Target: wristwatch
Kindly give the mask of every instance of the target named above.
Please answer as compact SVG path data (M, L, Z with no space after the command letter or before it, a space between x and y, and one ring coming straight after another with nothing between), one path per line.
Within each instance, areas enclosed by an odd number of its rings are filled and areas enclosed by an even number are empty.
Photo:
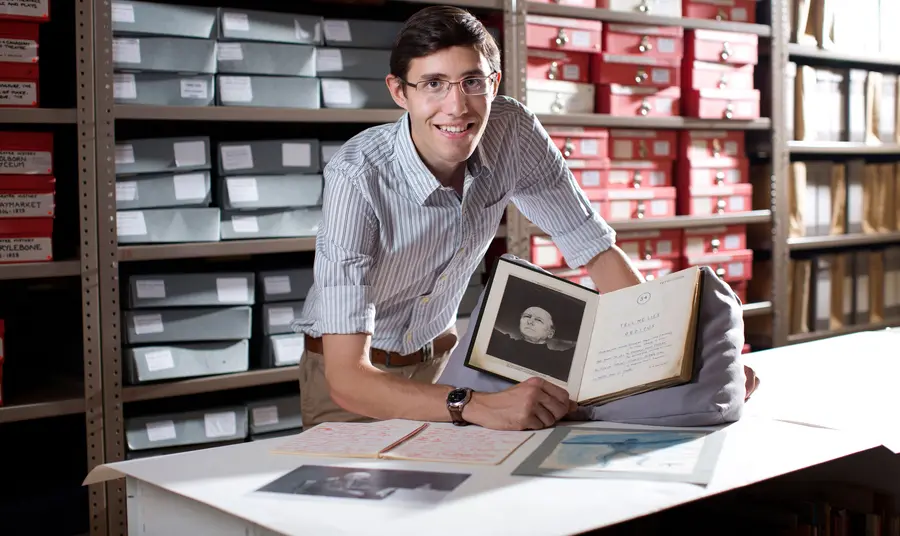
M464 426L470 424L462 416L462 412L466 405L471 399L473 390L469 388L455 388L447 395L447 406L450 413L453 424L459 426Z

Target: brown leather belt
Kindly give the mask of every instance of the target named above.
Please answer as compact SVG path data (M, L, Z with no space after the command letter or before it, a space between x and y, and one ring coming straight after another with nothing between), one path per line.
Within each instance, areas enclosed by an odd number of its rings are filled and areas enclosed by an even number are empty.
M373 348L370 352L372 363L389 367L399 367L412 365L430 360L435 356L450 351L456 343L458 338L455 328L441 334L421 349L409 354L404 354ZM314 353L323 354L323 343L322 338L305 335L305 349Z

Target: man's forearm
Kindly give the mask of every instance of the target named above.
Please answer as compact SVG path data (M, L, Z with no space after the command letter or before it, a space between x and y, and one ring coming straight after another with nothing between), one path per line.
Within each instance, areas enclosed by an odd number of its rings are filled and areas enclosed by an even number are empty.
M618 247L614 245L607 250L594 257L586 266L588 273L600 293L607 293L644 282L644 278L635 267L627 255Z

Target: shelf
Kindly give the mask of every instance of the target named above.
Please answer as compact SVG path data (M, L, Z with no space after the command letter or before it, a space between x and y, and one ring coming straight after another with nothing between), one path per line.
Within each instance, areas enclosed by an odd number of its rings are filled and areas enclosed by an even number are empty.
M675 129L692 130L708 130L712 129L725 130L768 130L771 126L771 119L765 118L749 121L727 120L711 120L682 117L648 117L616 116L604 114L538 114L538 119L543 125L618 128Z
M792 344L808 342L825 339L832 337L868 331L877 331L889 328L900 327L900 318L869 324L849 326L833 330L804 333L792 334L788 336L788 343Z
M499 10L503 9L503 0L450 0L443 2L432 0L394 0L398 2L433 5L448 5L466 8L494 9Z
M883 144L873 145L857 142L818 142L788 141L788 149L790 153L795 154L826 155L895 155L900 156L900 145L894 144Z
M45 386L35 389L30 389L25 393L20 394L12 393L4 393L4 406L0 406L0 423L6 423L47 418L51 417L76 414L85 412L85 400L82 386L75 382L59 382L55 386Z
M770 210L757 210L746 212L720 215L716 216L677 216L666 218L656 218L639 220L613 221L608 222L617 233L636 231L674 229L686 229L725 225L737 225L767 223L771 222L772 214ZM531 235L546 235L543 231L534 224L529 224L528 228Z
M156 383L147 385L129 386L124 387L122 397L124 402L134 402L197 394L299 381L299 373L296 366L289 366L280 368L257 370L246 372Z
M340 123L371 123L376 124L393 122L399 119L405 111L399 108L395 109L310 109L288 108L238 107L212 106L204 107L166 106L116 105L114 111L116 119L183 121L220 121L253 122Z
M804 237L796 237L788 239L788 246L791 251L797 251L827 249L882 244L895 242L900 243L900 232L892 232L888 233L871 233L873 234L859 233L850 234Z
M767 25L699 19L663 16L649 15L604 9L598 9L532 2L527 2L527 10L529 14L585 19L600 20L613 23L637 24L655 26L673 26L688 29L704 29L755 34L761 37L771 37L771 28Z
M76 121L76 113L75 109L32 108L0 108L0 124L74 124Z
M900 70L900 58L879 57L877 54L864 54L851 52L833 51L825 50L811 46L802 45L791 43L788 47L789 58L793 60L800 59L809 59L841 63L849 65L874 69L886 67Z
M771 301L760 302L743 304L743 314L744 318L769 315L773 312L773 306Z
M36 279L43 278L76 276L80 274L80 261L71 260L69 261L37 262L29 263L0 264L0 280Z

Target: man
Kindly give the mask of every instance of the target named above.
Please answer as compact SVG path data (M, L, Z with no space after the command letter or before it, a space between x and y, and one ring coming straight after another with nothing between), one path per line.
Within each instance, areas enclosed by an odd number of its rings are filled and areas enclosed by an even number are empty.
M323 218L317 235L314 270L315 280L295 329L306 334L306 350L300 364L301 408L305 427L329 421L403 418L412 420L467 422L494 429L537 429L551 426L575 408L563 390L537 377L497 393L472 393L435 383L457 339L454 327L459 302L471 275L487 250L509 201L553 238L571 267L585 266L601 293L640 283L643 279L614 241L615 231L595 213L553 143L534 115L513 99L497 95L502 72L497 44L477 19L458 8L439 6L422 9L405 23L395 42L386 83L396 103L408 112L396 123L369 128L346 143L324 169Z
M533 371L550 376L563 381L567 381L574 357L574 341L564 341L555 338L555 328L552 315L546 309L536 306L532 306L525 309L519 318L517 328L507 333L495 327L487 348L488 354L500 357L515 364Z

